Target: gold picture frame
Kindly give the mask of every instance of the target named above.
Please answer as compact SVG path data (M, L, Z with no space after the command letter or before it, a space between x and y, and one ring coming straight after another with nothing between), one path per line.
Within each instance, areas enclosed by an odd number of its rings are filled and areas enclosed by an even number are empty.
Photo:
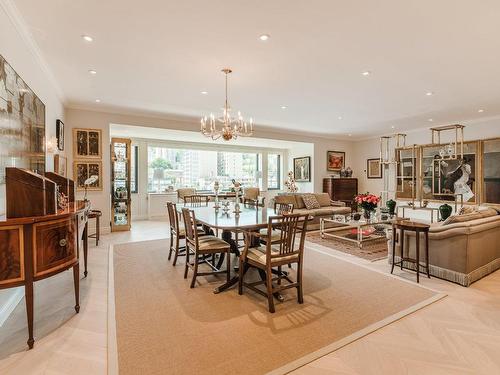
M87 191L102 191L103 187L102 183L103 179L102 163L101 161L83 160L73 161L73 177L77 191L81 191L85 190L85 186L84 181L93 175L97 175L98 179L95 183L88 186Z
M327 151L327 171L333 171L338 172L342 170L345 166L345 152L341 151Z
M77 128L73 128L73 159L102 159L102 129Z
M54 158L54 172L64 177L68 177L67 170L67 158L64 156L55 153Z

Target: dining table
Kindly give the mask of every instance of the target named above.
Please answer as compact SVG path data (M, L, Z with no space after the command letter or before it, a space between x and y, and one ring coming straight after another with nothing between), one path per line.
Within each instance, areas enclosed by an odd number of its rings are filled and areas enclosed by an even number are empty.
M239 204L240 212L236 214L234 203L229 206L227 211L222 208L215 209L213 203L209 203L205 206L199 207L191 207L187 204L183 206L177 206L177 211L182 212L182 208L188 208L194 211L196 222L202 225L207 234L213 234L214 229L221 231L221 238L229 244L231 248L231 252L239 256L240 254L239 247L234 235L237 233L252 232L258 232L262 229L267 227L269 217L278 215L273 208L262 207L251 205ZM237 273L229 281L215 288L214 293L219 293L237 284L239 280L239 274ZM220 269L224 261L225 254L220 254L216 267ZM259 238L255 237L253 245L258 247L259 243ZM275 297L280 300L284 298L276 292ZM265 274L259 272L262 279L265 280Z

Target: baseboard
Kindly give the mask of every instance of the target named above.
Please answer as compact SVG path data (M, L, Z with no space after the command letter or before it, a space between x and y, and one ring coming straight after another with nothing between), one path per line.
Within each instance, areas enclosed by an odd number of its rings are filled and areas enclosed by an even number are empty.
M24 287L19 287L19 288L8 290L13 293L8 297L6 302L0 307L0 327L2 326L16 307L22 300L24 296Z

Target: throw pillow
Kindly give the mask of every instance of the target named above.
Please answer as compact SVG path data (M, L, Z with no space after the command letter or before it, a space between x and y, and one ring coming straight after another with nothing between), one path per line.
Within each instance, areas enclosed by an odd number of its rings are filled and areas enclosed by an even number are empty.
M316 209L321 207L315 195L313 194L303 194L302 196L306 209Z
M317 200L321 207L330 206L331 201L328 193L317 193L315 194L314 194Z
M460 215L471 214L469 213L477 212L478 210L477 206L463 206L460 210L458 214Z

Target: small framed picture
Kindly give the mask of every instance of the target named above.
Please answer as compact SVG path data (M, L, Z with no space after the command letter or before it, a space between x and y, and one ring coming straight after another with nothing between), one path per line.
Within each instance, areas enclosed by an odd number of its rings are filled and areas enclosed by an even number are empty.
M378 179L382 178L382 167L379 158L376 158L372 159L367 159L367 178L372 179Z
M57 119L56 124L56 131L57 147L59 151L63 151L64 149L65 136L64 123L59 119Z
M344 168L345 162L345 152L335 151L327 151L327 170L330 171L339 171Z
M102 165L101 161L89 161L81 160L79 161L74 161L73 166L73 176L76 185L76 189L79 191L85 190L85 181L92 176L98 176L97 180L88 186L87 190L92 191L99 191L103 190L102 183Z
M82 159L93 158L100 159L102 155L102 151L101 136L102 133L100 129L92 129L75 128L73 131L73 151L74 159Z
M54 158L54 172L64 177L67 177L67 158L61 155L55 153Z
M305 157L293 158L294 176L296 182L311 182L311 165L310 160L312 159L308 156Z

